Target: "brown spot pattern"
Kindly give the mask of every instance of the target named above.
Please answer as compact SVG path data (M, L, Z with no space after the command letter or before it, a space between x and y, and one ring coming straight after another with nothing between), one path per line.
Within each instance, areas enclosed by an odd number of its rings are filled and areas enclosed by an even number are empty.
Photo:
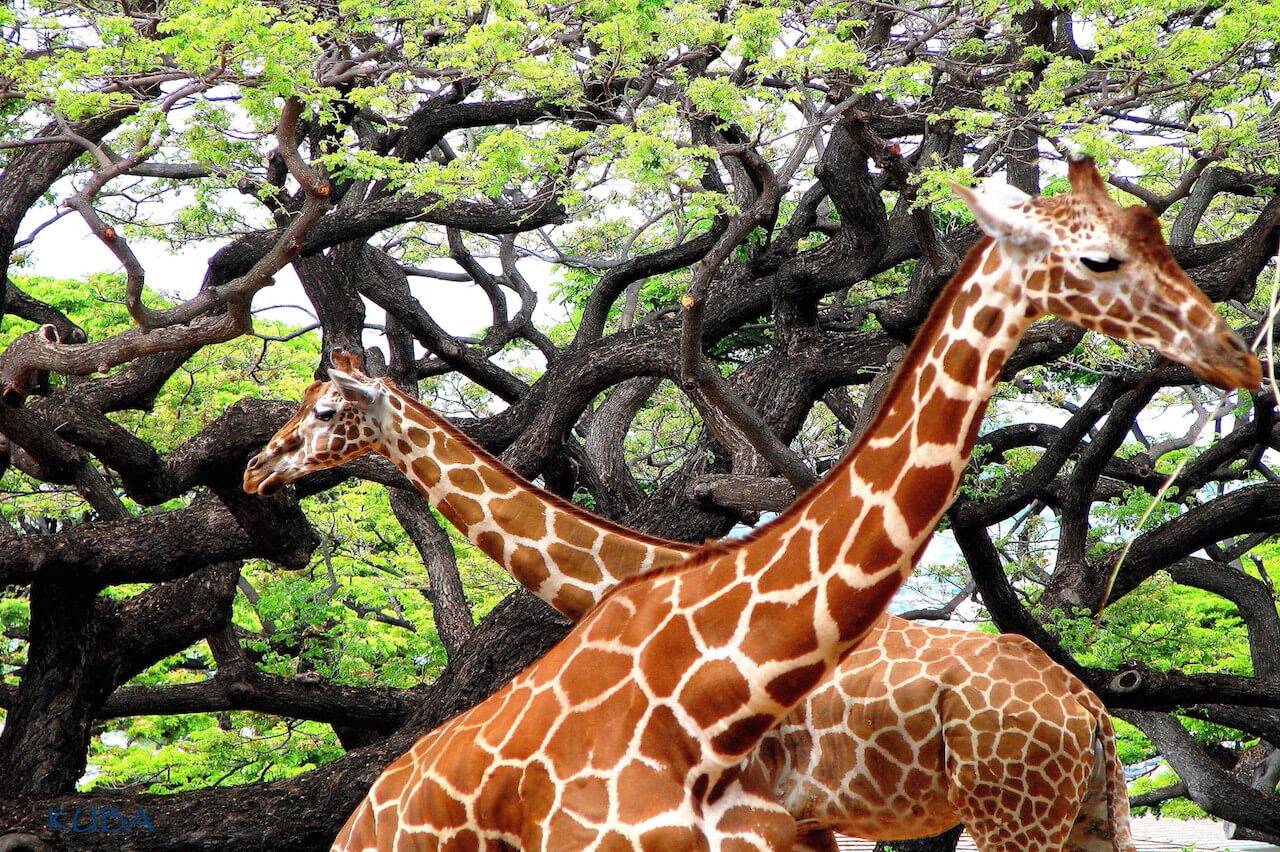
M707 728L712 724L740 710L750 697L750 688L744 677L731 662L724 660L710 660L699 664L680 692L679 702L701 728Z
M476 472L468 468L456 468L449 471L448 475L451 484L462 491L472 494L480 494L484 492L484 488L480 478Z
M639 656L639 665L650 687L658 697L666 697L674 692L682 676L699 656L693 636L685 620L678 617L671 621L665 629L646 644Z
M955 482L955 474L949 465L939 465L932 467L922 467L912 466L903 475L899 492L902 496L899 502L899 507L911 535L915 536L921 534L935 519L939 510L937 499L929 499L928 495L943 493L950 494Z
M819 648L815 625L815 608L817 592L814 588L793 604L770 602L757 602L751 610L750 625L742 645L743 652L757 663L779 660L794 659L814 652ZM778 642L779 634L791 637L785 644Z
M439 509L444 516L461 529L465 531L485 518L484 508L475 500L455 493L449 495L441 501Z
M524 493L510 498L498 498L490 500L490 506L495 522L504 530L512 535L532 539L542 539L547 532L543 505L531 494Z
M550 572L544 560L543 554L537 549L524 546L517 546L510 558L511 572L524 586L535 588L539 587L549 579Z
M440 480L441 476L441 472L439 467L432 459L421 457L414 460L411 467L415 476L428 488L434 487Z

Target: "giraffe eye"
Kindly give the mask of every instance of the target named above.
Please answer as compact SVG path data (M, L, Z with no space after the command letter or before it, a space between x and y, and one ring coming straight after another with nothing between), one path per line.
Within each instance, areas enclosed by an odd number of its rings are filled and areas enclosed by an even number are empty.
M316 410L314 413L315 419L326 422L332 420L337 410Z
M1102 260L1099 260L1085 256L1081 256L1080 261L1086 268L1095 273L1103 273L1115 271L1122 265L1122 261L1114 257L1108 257Z

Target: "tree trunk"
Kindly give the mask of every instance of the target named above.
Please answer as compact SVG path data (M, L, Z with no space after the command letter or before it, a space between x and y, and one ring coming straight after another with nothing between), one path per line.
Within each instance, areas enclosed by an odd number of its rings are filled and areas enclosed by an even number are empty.
M102 644L101 621L95 610L96 593L80 584L43 579L33 583L30 592L30 638L28 658L14 703L0 737L0 796L24 794L49 795L69 792L84 771L91 729L97 709L115 686L105 674L96 655Z

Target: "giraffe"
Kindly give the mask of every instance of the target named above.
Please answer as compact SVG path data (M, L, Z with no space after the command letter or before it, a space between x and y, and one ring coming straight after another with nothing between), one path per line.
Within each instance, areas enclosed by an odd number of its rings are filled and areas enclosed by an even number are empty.
M994 201L958 188L986 233L943 291L899 369L882 410L845 460L778 518L739 541L705 546L684 562L623 582L581 620L565 640L488 700L426 735L385 771L339 836L334 849L526 846L532 848L788 848L796 825L772 799L765 773L745 759L769 728L801 701L866 633L913 564L954 491L997 376L1022 331L1037 317L1051 311L1083 325L1151 345L1220 387L1255 386L1259 365L1172 261L1150 211L1115 206L1089 160L1070 165L1071 194L1054 199ZM337 377L307 416L338 422L319 453L335 464L367 448L374 432L337 401L373 405L366 388ZM246 472L246 489L275 490L299 467L288 462L308 449L294 436L295 446L270 445ZM1091 779L1082 767L1056 779L1067 798L1080 802ZM1012 825L991 849L1025 847ZM1083 724L1071 733L1079 743L1091 742L1095 726ZM426 479L442 476L441 466L419 455ZM972 748L982 750L987 741L975 730ZM1043 848L1063 848L1064 835Z
M832 830L873 840L905 839L937 833L963 821L980 849L990 849L1002 826L1020 824L1023 849L1044 849L1070 825L1069 851L1130 849L1122 771L1115 754L1114 734L1103 705L1086 686L1024 637L987 635L920 625L886 614L822 685L767 735L751 759L760 763L774 795L797 821L808 849L834 849ZM333 393L333 382L342 382L376 403L359 409L360 417L397 410L399 421L369 424L374 436L368 448L394 461L410 482L468 538L536 594L575 622L621 580L685 560L698 546L655 538L609 522L527 482L446 420L385 379L364 375L359 356L334 350L335 380L313 384L297 414L277 435L278 446L328 447L326 432L333 419L319 420L312 415L323 398L340 407L353 404ZM1084 766L1094 779L1084 803L1062 798L1056 781L1070 766ZM270 484L332 466L332 457L313 454L294 460L302 466ZM427 456L441 473L429 482L413 462ZM1082 744L1068 734L1081 724L1093 731L1092 741Z

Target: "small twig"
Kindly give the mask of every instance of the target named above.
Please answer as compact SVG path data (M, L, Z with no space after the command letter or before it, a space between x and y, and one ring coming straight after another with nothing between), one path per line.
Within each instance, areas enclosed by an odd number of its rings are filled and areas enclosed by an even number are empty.
M1099 627L1103 608L1104 610L1121 567L1134 541L1156 507L1163 499L1168 490L1172 487L1191 457L1187 455L1181 459L1150 501L1137 523L1134 530L1122 547L1108 576L1094 614L1094 627ZM1197 439L1204 427L1203 423L1196 435Z
M72 212L70 209L64 209L56 212L53 217L37 225L26 237L15 242L13 249L15 251L25 247L33 243L38 235L46 228L56 223Z
M907 620L927 620L946 621L951 619L961 604L972 597L976 590L976 582L970 577L963 586L953 597L940 607L924 608L902 612L898 616Z
M1159 505L1191 459L1191 455L1187 454L1180 460L1153 497L1140 517L1131 536L1124 543L1109 573L1094 614L1094 624L1096 628L1100 623L1101 615L1107 603L1121 568L1133 543L1155 509ZM1222 411L1229 392L1219 392L1210 416L1202 413L1197 419L1197 425L1178 444L1185 447L1193 447L1210 421Z
M282 335L270 335L257 332L251 332L253 336L265 342L287 342L314 331L321 328L321 324L318 321L299 328L289 333ZM366 328L370 327L367 323Z

